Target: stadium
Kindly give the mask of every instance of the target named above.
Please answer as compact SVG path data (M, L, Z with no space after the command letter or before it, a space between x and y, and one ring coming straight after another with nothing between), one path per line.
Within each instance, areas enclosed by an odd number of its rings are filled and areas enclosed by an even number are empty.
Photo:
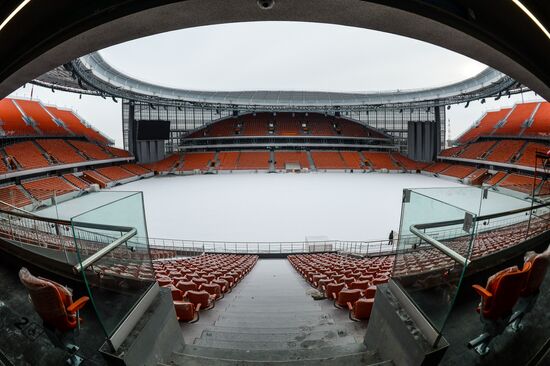
M547 365L550 361L550 271L550 6L535 0L513 0L495 4L468 1L246 0L68 2L63 0L48 4L30 0L9 0L0 5L0 163L0 365L470 365ZM353 53L339 54L335 39L322 39L322 52L304 62L285 38L282 52L269 39L296 37L295 44L308 50L297 33L310 26L323 37L326 25L348 29L345 34L418 40L479 62L482 68L459 79L434 77L420 87L410 87L413 73L384 72L391 46L387 38L380 51L368 50L383 62L368 72L381 74L380 90L360 91L304 87L293 70L305 70L332 57L358 60L363 43L353 38ZM197 60L199 86L182 87L152 74L136 75L134 65L156 53L153 44L168 44L162 35L212 30L210 35L195 42L188 34L175 47L178 57ZM275 88L251 68L264 52L274 58L272 63L257 65L262 74L274 73L288 59L287 77L299 87ZM399 67L415 69L414 50L424 59L433 57L421 43L399 43ZM146 65L176 81L184 72L177 58L171 67ZM240 28L263 44L231 42L230 27ZM322 67L315 77L335 86L344 74ZM224 90L223 64L242 64ZM124 68L107 55L120 46L128 61ZM444 74L458 75L445 61L436 60ZM211 49L218 49L213 70L206 70ZM255 79L257 87L241 86L239 79ZM223 46L211 35L225 33ZM263 27L267 24L277 30L271 36ZM106 110L116 113L113 119L105 121Z

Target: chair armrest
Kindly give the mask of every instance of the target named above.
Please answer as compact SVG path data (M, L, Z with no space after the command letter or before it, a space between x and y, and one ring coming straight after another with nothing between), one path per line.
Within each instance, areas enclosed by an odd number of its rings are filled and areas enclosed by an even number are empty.
M472 287L483 299L487 299L491 297L492 297L492 293L491 293L480 285L473 285Z
M78 311L84 307L89 300L89 297L85 296L84 296L80 298L67 307L67 312L72 313L76 313L74 312Z
M348 302L346 303L348 308L350 311L353 310L353 306L351 302Z

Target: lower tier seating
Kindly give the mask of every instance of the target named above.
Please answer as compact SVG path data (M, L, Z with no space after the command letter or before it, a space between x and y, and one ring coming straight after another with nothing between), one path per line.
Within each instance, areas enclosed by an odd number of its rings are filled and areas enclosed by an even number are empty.
M338 151L312 151L311 156L317 169L347 169L348 167L342 157Z
M121 167L130 172L136 175L143 175L147 174L151 172L150 170L142 166L137 164L132 163L130 164L125 164L121 165Z
M302 151L282 152L277 151L275 154L275 167L280 170L285 169L287 164L298 164L302 169L306 168L310 169L309 159L308 161L307 153Z
M238 169L249 170L268 170L270 166L269 159L270 161L270 153L264 151L258 152L254 152L244 151L240 153L238 161Z
M95 170L102 175L108 178L112 181L115 181L122 180L134 177L136 175L118 166L111 166L109 167L96 168Z
M362 153L364 157L373 169L378 170L382 169L393 170L399 170L399 168L392 159L389 152L377 152L363 151Z
M204 254L199 256L181 259L158 260L153 263L156 279L160 286L170 288L178 320L188 322L197 322L201 310L207 310L213 308L216 302L223 299L225 293L230 292L252 269L258 260L258 256L229 254Z
M1 187L0 188L0 208L4 210L11 210L12 208L1 203L4 202L12 206L21 207L29 205L32 203L31 199L26 196L19 186L13 184Z
M456 178L463 179L474 172L477 169L475 167L459 165L453 165L448 168L440 172L440 174L447 176L455 177Z
M208 170L210 163L214 161L215 153L211 152L203 152L199 153L185 153L183 156L183 164L177 169L180 171L192 171L198 169L204 171Z
M64 174L63 177L65 179L73 185L78 188L82 190L84 190L88 188L89 187L89 183L73 174L69 173L70 174Z
M30 181L22 182L21 184L25 190L31 194L36 200L43 201L51 198L54 196L60 196L72 192L77 189L74 187L61 177L49 177Z

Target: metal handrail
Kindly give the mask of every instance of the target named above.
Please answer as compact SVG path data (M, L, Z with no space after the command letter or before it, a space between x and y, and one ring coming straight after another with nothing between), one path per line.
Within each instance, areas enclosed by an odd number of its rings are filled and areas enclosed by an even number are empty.
M0 204L2 204L7 206L18 211L20 211L30 216L39 217L39 216L31 212L13 205L10 204L4 201L0 200Z
M76 273L79 273L83 271L87 268L95 263L116 248L122 244L126 242L137 234L137 229L133 228L122 236L103 248L73 267L73 271Z
M424 240L434 247L442 252L457 262L463 265L463 266L467 266L470 262L469 260L443 244L437 240L422 232L417 228L411 224L410 231L418 237Z

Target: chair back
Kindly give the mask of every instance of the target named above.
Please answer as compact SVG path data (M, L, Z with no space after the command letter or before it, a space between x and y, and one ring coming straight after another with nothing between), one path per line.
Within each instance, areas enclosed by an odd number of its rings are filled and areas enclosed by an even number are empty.
M45 324L64 332L74 329L77 325L77 321L68 315L66 308L72 304L72 295L69 290L53 281L33 276L24 266L19 272L19 277L21 282L26 288L35 309Z
M493 295L483 305L481 310L484 317L488 319L496 319L503 318L512 313L512 310L518 299L526 283L531 267L531 263L527 261L522 270L515 269L502 271L494 276L488 284L487 289Z
M532 257L527 261L531 263L531 268L529 274L525 287L520 295L523 297L527 297L532 295L538 293L539 289L543 282L550 263L550 250L546 250L545 252Z

